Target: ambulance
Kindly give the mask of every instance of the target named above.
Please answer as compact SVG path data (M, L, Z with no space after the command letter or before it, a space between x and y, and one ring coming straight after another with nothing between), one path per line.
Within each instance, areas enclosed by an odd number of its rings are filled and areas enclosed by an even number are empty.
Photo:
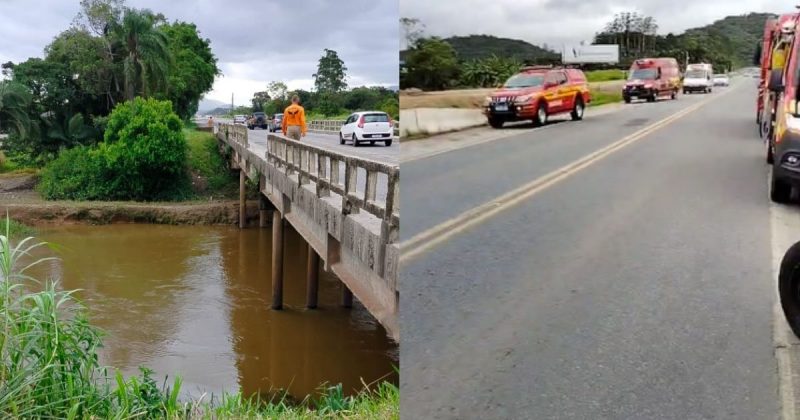
M645 58L634 61L629 71L628 79L623 88L622 95L625 103L629 103L634 99L643 99L649 102L655 102L659 97L666 96L676 100L680 87L680 71L676 58Z

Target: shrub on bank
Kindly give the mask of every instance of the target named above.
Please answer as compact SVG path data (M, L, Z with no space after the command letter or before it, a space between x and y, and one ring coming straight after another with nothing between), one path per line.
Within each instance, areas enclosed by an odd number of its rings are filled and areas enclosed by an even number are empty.
M107 200L150 200L171 198L185 188L188 182L185 169L186 153L186 143L182 130L182 122L172 110L170 102L138 98L116 106L108 119L103 142L95 147L80 147L60 152L59 157L45 167L39 189L46 199Z

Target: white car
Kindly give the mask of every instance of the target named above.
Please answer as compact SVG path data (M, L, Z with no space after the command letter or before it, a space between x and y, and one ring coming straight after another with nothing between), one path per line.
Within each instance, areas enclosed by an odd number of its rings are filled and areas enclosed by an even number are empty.
M352 141L354 146L358 147L360 143L369 142L373 145L378 141L382 141L387 146L391 146L393 139L393 122L390 116L384 112L378 111L366 111L353 113L349 116L340 130L340 144L345 144L346 141Z
M723 74L717 74L713 76L713 80L714 86L729 86L729 79L727 75Z
M235 115L233 120L234 124L245 124L246 122L246 117L243 115Z

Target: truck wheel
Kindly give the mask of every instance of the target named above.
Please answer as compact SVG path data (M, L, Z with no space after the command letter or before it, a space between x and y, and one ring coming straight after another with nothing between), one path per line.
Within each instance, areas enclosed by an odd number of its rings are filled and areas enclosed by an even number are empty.
M630 104L631 102L631 98L627 96L624 96L623 99L626 104Z
M488 122L490 126L497 129L502 128L504 123L503 119L496 117L488 117Z
M674 89L671 94L671 98L672 100L676 100L677 99L678 91L677 89Z
M545 125L547 122L547 109L545 101L540 101L539 106L538 104L536 116L533 121L534 126L539 127Z
M388 147L392 145L393 141L394 140L386 140L385 142L385 146Z
M786 252L782 259L779 272L779 293L781 305L785 317L790 327L796 336L800 336L800 243L796 243Z
M771 184L770 195L771 201L778 203L788 203L790 199L791 193L791 185L779 179L775 178L773 173Z
M573 121L578 121L583 119L585 109L582 98L578 97L575 102L573 109L571 112L571 117Z

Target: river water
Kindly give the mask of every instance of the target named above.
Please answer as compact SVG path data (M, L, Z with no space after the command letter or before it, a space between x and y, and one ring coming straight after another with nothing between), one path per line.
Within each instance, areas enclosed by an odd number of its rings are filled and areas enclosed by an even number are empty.
M320 269L319 310L304 309L307 248L303 240L290 226L285 231L284 311L271 311L271 229L242 229L227 227L144 225L117 225L102 226L81 225L39 229L37 237L58 245L58 261L49 262L35 274L57 278L64 289L82 289L79 295L89 306L92 323L107 332L100 359L103 364L119 368L124 374L137 374L139 365L152 368L160 379L180 375L184 381L183 392L193 396L239 390L247 394L285 389L294 397L301 398L316 391L322 383L342 383L345 392L351 394L363 388L363 384L386 378L397 383L398 347L364 308L357 303L350 309L340 308L340 281Z

